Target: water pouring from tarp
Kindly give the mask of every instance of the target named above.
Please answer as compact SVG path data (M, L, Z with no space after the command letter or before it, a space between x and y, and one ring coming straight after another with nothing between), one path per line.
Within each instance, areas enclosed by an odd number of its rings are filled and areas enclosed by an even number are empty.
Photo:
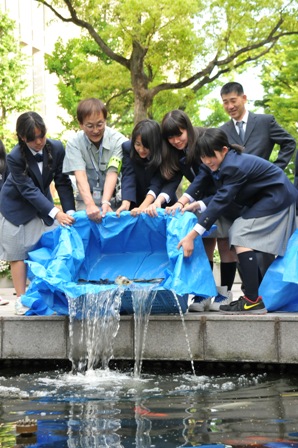
M134 311L135 333L135 363L134 374L137 378L140 374L142 358L149 318L153 301L156 295L156 285L163 279L153 279L149 280L139 279L130 280L126 277L119 275L115 280L101 279L89 283L103 285L102 291L84 294L76 298L68 298L70 319L69 323L70 345L70 357L73 373L81 373L99 367L103 369L108 369L109 363L113 356L113 343L119 328L121 300L125 291L129 289ZM89 282L80 280L81 285ZM111 290L110 285L114 285L116 287ZM106 284L110 289L104 290Z
M160 278L147 280L145 279L135 279L131 280L124 276L120 275L116 277L115 282L123 291L126 290L130 293L131 297L134 315L134 352L135 356L134 367L134 377L139 378L141 372L142 360L145 345L149 319L153 302L156 296L158 284L164 279ZM123 294L121 296L123 299Z
M113 357L113 344L119 328L120 317L121 291L117 288L104 290L100 292L89 294L84 294L75 299L68 298L69 304L69 312L70 318L69 323L70 345L70 359L72 363L72 373L81 372L99 367L103 369L108 369L110 359Z
M118 275L115 280L101 279L89 283L100 285L101 291L83 294L76 298L68 298L70 319L70 359L72 363L72 371L81 373L99 367L108 370L109 362L113 356L113 344L119 328L121 304L128 301L128 314L134 314L134 353L135 357L134 368L134 377L139 378L141 370L148 326L153 303L158 293L157 306L165 307L170 304L170 309L175 310L180 314L193 372L195 375L194 364L183 314L179 298L174 291L160 291L160 278L148 280L144 279L137 279L131 280L124 276ZM87 284L86 280L81 280L80 284Z
M134 284L130 286L134 311L134 341L135 345L134 350L135 354L134 371L134 376L139 378L141 371L143 354L145 346L147 330L153 301L154 301L157 292L156 285L152 284L145 284L142 286Z
M183 312L177 294L172 290L173 295L176 301L179 312L181 319L185 336L187 347L192 369L193 375L196 375L195 370L193 357L190 345L188 334L186 326Z
M128 288L115 284L115 277L119 274L137 282L144 279L148 282L159 277L164 278L153 301L151 314L180 314L179 304L185 313L188 305L187 300L188 294L210 297L216 295L216 287L208 259L204 250L202 238L196 239L193 257L185 258L182 251L177 249L177 244L196 222L196 217L190 213L174 216L165 215L161 209L153 220L144 213L137 218L131 216L129 212L123 212L121 219L111 212L98 224L91 222L83 211L75 213L76 223L70 228L58 228L54 231L45 233L34 250L29 253L28 272L31 282L22 300L23 305L29 308L27 315L69 315L71 310L70 322L77 330L71 329L71 338L76 341L72 343L71 354L75 371L95 368L99 363L106 368L113 353L113 343L119 327L119 313L130 315L134 314L131 293ZM89 303L97 302L90 312L93 316L91 328L85 329L81 326L89 316L87 311ZM116 295L117 299L111 302L114 292L119 287L124 289L123 296ZM112 329L108 328L109 321L107 317L112 306ZM76 305L83 318L76 318ZM108 350L100 344L110 344ZM94 347L94 341L98 341L99 346ZM172 291L178 295L178 302ZM80 279L85 279L85 283L80 283Z

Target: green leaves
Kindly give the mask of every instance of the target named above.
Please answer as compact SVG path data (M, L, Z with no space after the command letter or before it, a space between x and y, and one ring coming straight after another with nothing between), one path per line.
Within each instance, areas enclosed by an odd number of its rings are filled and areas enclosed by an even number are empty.
M147 116L155 118L154 113L158 110L158 116L174 107L195 110L203 88L212 88L217 81L231 72L242 72L246 65L256 61L264 61L282 36L298 32L297 11L297 0L277 0L271 4L266 0L183 0L114 0L58 0L48 2L55 11L55 5L64 6L64 10L60 8L56 12L60 19L73 22L81 28L85 46L74 45L72 55L66 46L59 57L65 59L64 71L59 65L48 66L67 85L67 89L60 84L60 101L63 102L63 95L70 99L70 87L74 90L73 99L94 93L107 104L116 122L121 123L134 115L134 123ZM45 0L34 0L45 5ZM68 111L75 108L68 105ZM65 60L69 57L70 63Z
M15 36L15 22L0 11L0 99L0 139L2 139L8 151L11 147L12 138L11 133L7 131L6 126L7 121L10 114L15 111L23 111L32 105L32 98L23 96L25 90L27 86L26 77L26 66L28 62L20 50L19 43Z

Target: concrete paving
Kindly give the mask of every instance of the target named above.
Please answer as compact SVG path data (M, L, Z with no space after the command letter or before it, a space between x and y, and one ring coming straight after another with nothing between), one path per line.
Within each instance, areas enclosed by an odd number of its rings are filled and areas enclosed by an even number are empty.
M176 315L152 315L149 322L143 360L174 360L189 361L191 352L194 361L223 362L250 362L265 363L294 364L298 362L298 346L295 342L298 338L298 313L268 313L264 315L226 315L216 312L192 313L187 312L184 316L184 326L180 316ZM69 325L68 317L62 316L15 316L14 311L14 305L16 297L12 288L0 289L0 295L9 300L9 305L0 306L0 359L68 359L70 350ZM121 316L119 330L114 342L113 354L115 359L134 360L134 316ZM240 285L236 284L233 289L234 299L241 295Z

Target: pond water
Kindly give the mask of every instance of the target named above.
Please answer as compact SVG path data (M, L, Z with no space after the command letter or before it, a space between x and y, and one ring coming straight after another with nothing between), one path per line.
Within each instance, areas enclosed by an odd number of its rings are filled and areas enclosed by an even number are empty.
M4 365L1 370L0 387L0 447L67 447L71 448L124 447L150 448L155 447L187 447L204 446L241 447L252 446L277 448L298 446L298 380L296 371L282 370L278 367L246 369L241 365L221 366L216 364L208 368L203 364L195 364L195 375L189 366L176 363L156 363L144 362L141 376L135 377L133 365L115 365L105 369L96 369L74 374L65 366L44 371L38 366L26 372L25 366ZM37 432L26 436L16 434L15 423L27 417L37 421Z

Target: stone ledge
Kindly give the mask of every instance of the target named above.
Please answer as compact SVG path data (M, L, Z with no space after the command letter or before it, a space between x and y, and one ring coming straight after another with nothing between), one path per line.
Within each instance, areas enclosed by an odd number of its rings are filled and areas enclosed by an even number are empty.
M188 313L183 316L191 350L194 361L231 362L253 362L291 364L298 363L298 349L293 342L298 334L298 315L291 313L269 313L261 316L245 315L225 315L210 312L206 313ZM6 316L0 318L0 359L68 359L69 347L69 337L68 318L63 316ZM190 357L184 330L180 316L176 315L155 315L150 317L144 353L144 360L172 360L189 361ZM114 343L114 358L134 360L134 321L133 316L121 316L120 327Z

